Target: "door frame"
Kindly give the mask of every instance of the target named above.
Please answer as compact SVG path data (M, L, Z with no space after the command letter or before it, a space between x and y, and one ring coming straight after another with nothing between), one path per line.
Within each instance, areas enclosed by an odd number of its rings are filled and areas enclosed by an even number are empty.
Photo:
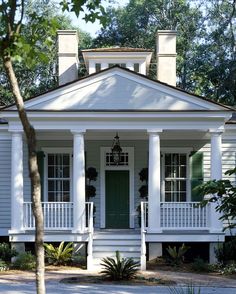
M106 198L105 191L105 171L108 170L120 171L124 170L128 170L129 172L129 228L134 228L135 207L134 202L134 147L123 147L122 145L122 151L128 153L129 163L127 166L106 166L106 163L105 156L107 152L111 152L111 147L100 147L100 196L101 194L100 201L100 227L105 229L106 225L106 217L105 196Z

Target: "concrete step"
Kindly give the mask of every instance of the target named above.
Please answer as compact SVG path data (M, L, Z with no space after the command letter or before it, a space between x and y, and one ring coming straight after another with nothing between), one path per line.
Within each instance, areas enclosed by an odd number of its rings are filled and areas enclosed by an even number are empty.
M117 246L121 245L130 246L141 246L141 240L135 240L137 239L129 240L106 240L94 239L93 241L93 245L96 246L107 246L105 245L112 246Z
M130 246L125 244L125 245L121 246L123 245L115 245L117 246L113 245L111 246L107 245L103 246L93 246L93 251L96 252L100 252L104 251L111 252L119 251L121 252L125 251L132 252L136 251L139 252L140 250L140 246Z
M100 258L113 257L114 259L115 255L115 252L107 251L94 251L93 253L93 257L96 258ZM124 252L120 252L120 256L126 258L139 258L140 256L140 252L134 251L136 252L122 251Z

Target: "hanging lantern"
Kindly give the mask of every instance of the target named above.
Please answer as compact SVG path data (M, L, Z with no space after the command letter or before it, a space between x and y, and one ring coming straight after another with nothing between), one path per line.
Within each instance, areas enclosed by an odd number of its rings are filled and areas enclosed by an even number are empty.
M117 132L116 135L113 140L113 144L111 149L113 161L117 166L119 164L121 160L121 156L122 148L120 146L119 137Z

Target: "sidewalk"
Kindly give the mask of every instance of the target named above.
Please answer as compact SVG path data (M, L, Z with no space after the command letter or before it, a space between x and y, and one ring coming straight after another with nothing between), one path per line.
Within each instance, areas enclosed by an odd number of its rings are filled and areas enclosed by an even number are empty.
M140 275L147 277L154 277L160 279L175 281L178 285L183 286L192 283L197 286L218 287L225 287L236 288L236 281L236 280L232 278L219 275L207 274L200 274L183 272L179 272L158 270L153 271L148 271L140 272ZM84 276L93 275L98 275L98 272L93 272L85 270L78 269L63 269L56 271L58 270L47 271L45 274L45 278L46 282L58 282L64 278ZM34 282L35 277L33 272L29 272L13 271L15 272L3 273L5 272L0 273L0 283L19 283L26 282L24 283ZM235 288L235 294L236 292Z

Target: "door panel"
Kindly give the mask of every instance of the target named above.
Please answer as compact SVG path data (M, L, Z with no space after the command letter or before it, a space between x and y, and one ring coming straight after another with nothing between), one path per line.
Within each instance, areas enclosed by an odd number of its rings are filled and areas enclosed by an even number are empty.
M106 228L117 228L122 229L129 228L129 171L106 171L105 176L106 185L105 183L106 198Z

